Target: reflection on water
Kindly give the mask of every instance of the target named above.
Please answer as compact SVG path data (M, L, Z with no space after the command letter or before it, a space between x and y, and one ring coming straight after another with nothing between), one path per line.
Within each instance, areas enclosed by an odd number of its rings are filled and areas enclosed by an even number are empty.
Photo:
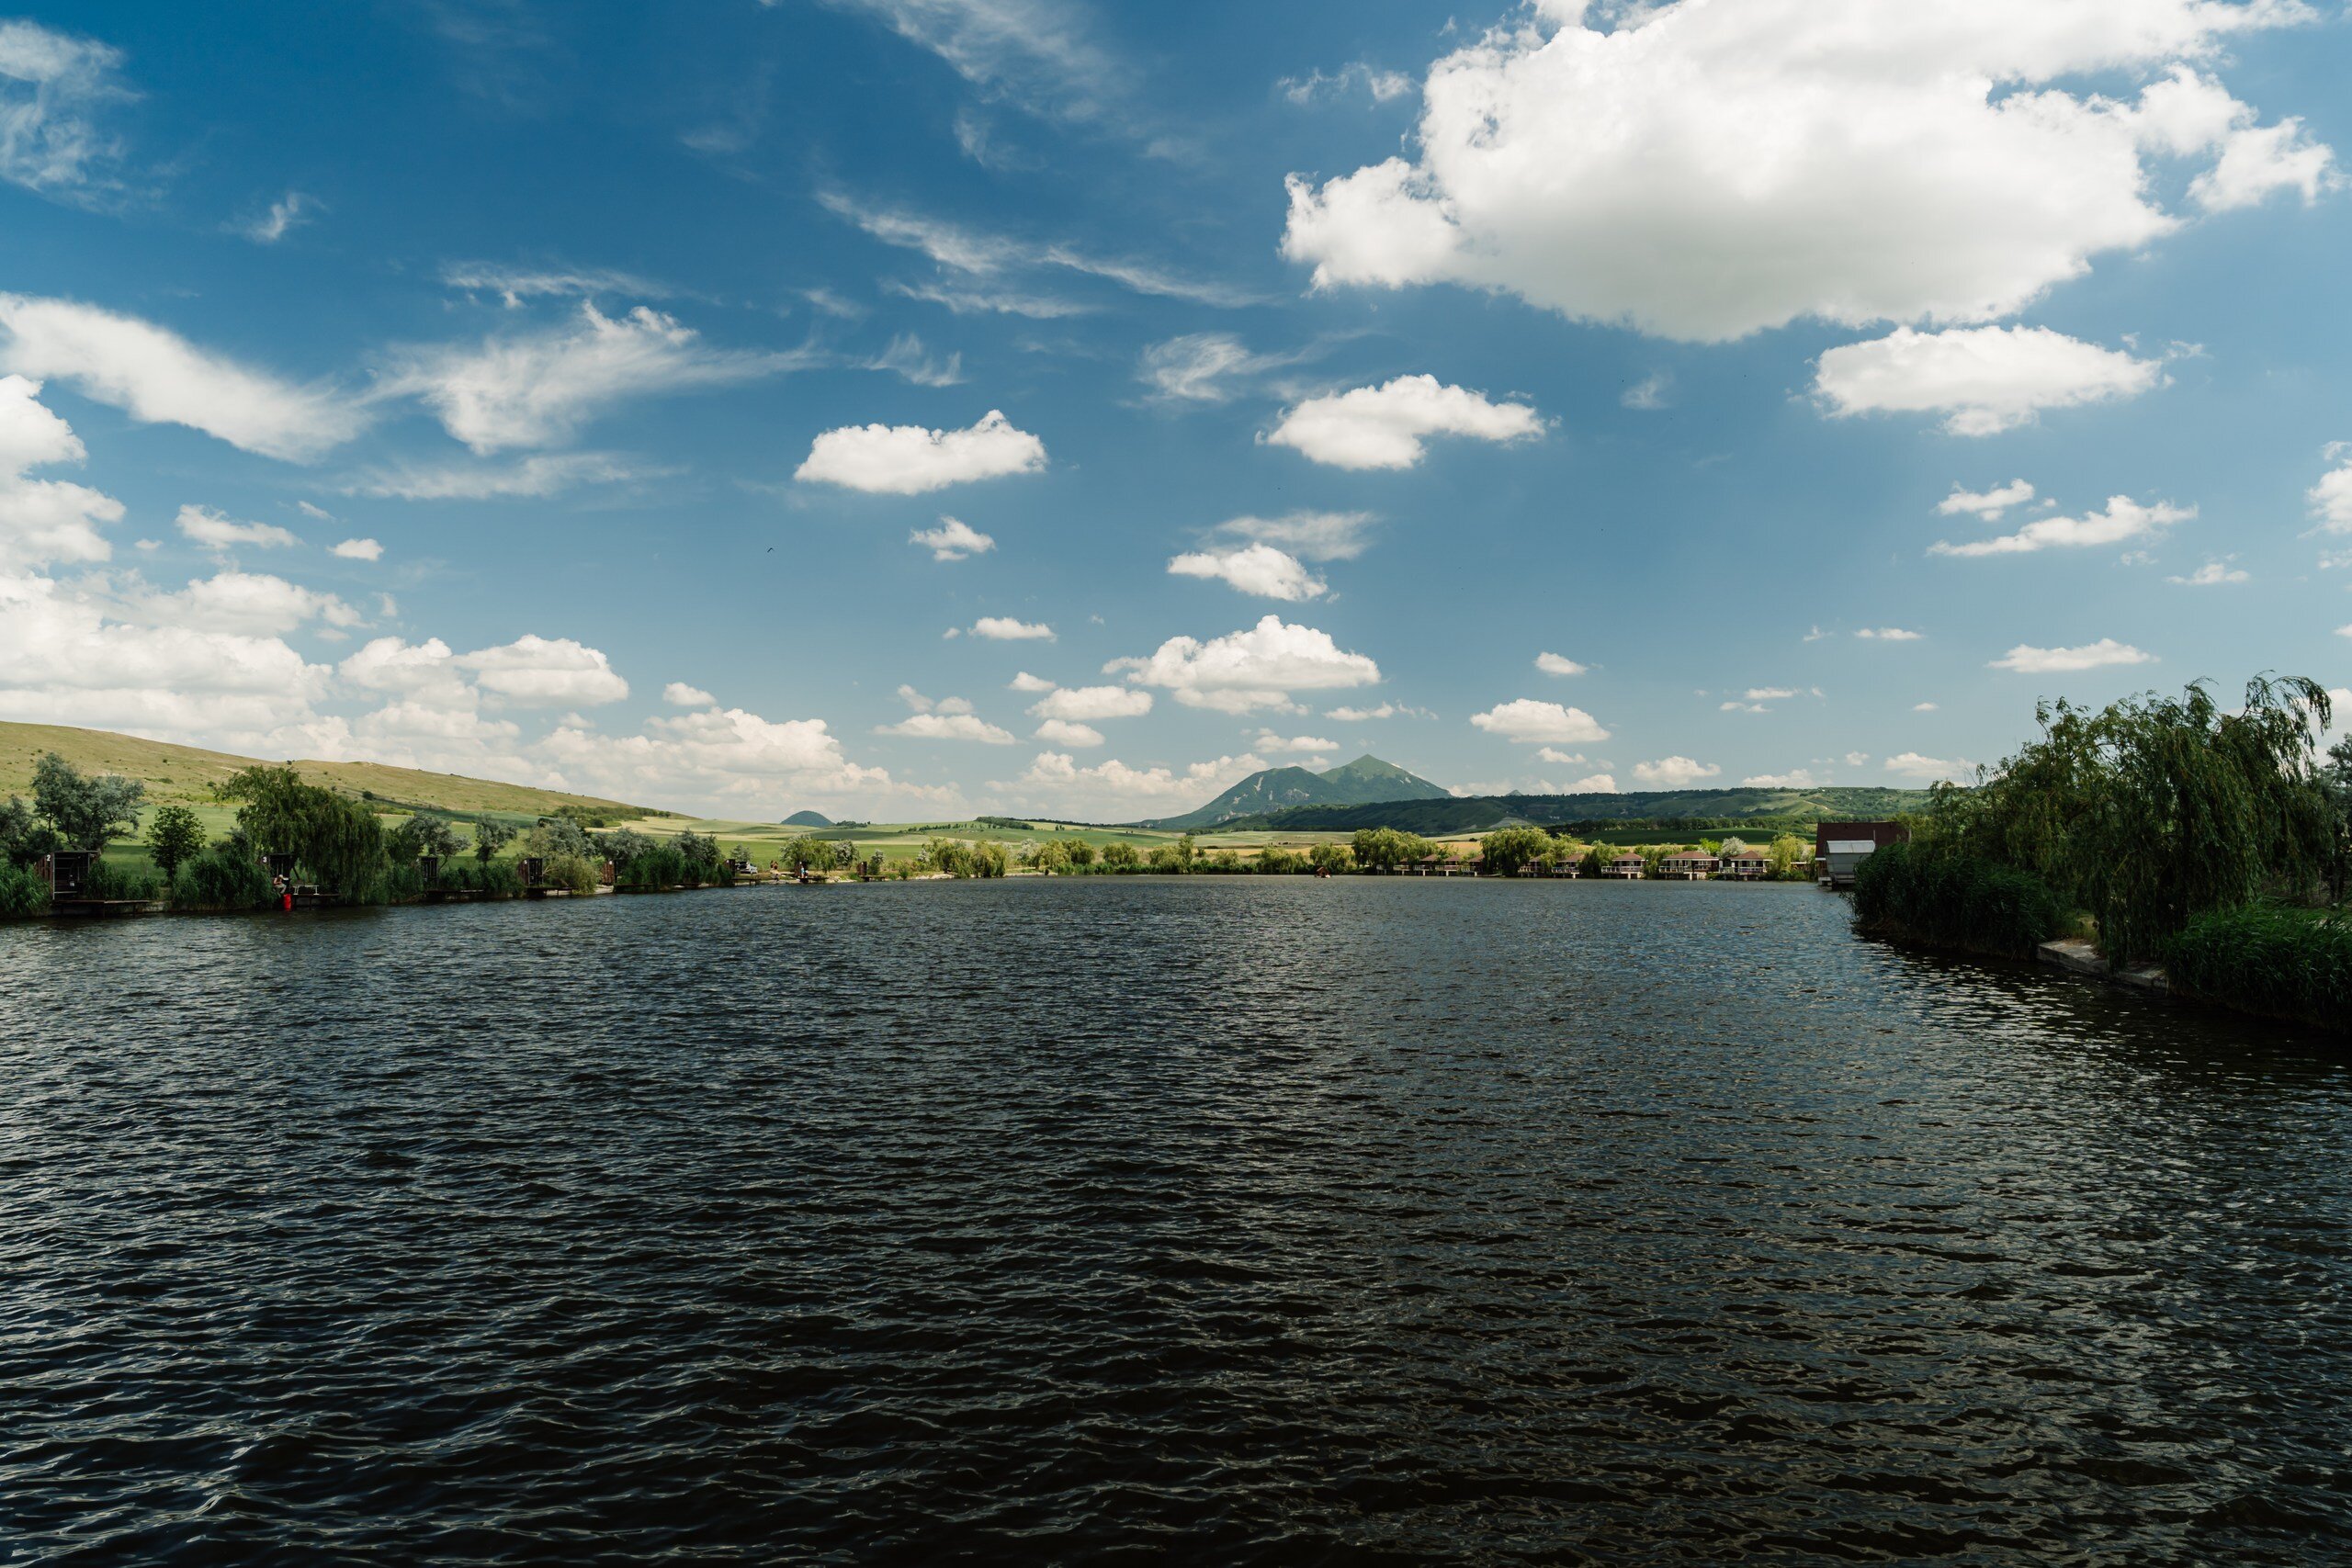
M1086 1560L1174 1551L1202 1561L1913 1560L2307 1562L2352 1550L2352 1292L2345 1060L2321 1043L2024 971L1952 964L1853 940L1840 902L1807 887L1200 878L899 885L0 932L0 1537L20 1559L280 1562Z

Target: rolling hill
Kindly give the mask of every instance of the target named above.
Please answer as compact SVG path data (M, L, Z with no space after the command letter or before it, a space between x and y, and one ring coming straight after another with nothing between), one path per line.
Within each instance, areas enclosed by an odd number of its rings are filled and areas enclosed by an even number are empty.
M1367 754L1351 762L1318 773L1294 765L1267 769L1250 775L1199 809L1182 815L1141 824L1146 827L1189 831L1216 828L1238 818L1267 816L1306 807L1343 807L1389 801L1446 800L1452 798L1448 791L1402 768Z
M118 773L145 782L151 801L209 802L212 788L243 768L263 763L262 760L141 739L118 733L66 727L0 722L0 797L29 794L35 761L41 753L54 750L85 773ZM535 816L569 812L610 821L671 814L638 806L552 790L369 762L299 761L291 764L306 781L395 804L463 814L491 812Z
M1390 827L1428 836L1476 832L1509 825L1587 826L1614 822L1673 821L1811 823L1825 820L1874 820L1925 808L1929 796L1925 790L1826 786L1804 790L1750 788L1555 795L1509 795L1411 799L1351 805L1313 804L1224 820L1217 825L1227 830L1351 831L1368 827Z

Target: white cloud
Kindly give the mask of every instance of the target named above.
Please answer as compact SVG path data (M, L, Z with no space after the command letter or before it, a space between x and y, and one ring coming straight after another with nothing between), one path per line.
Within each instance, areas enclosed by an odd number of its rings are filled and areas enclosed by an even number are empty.
M628 682L612 670L605 654L569 638L547 638L528 633L512 643L463 654L453 662L473 671L481 688L516 705L551 707L596 705L619 700L628 695Z
M1637 763L1634 769L1636 781L1671 789L1686 787L1701 780L1719 776L1722 771L1719 765L1702 763L1684 756L1675 755L1656 761Z
M1617 782L1611 774L1603 773L1589 775L1574 782L1565 793L1571 794L1597 794L1612 795L1621 793Z
M441 281L451 288L496 294L509 310L519 308L526 299L545 297L621 295L641 299L668 298L673 291L641 276L608 269L516 265L479 262L447 263L441 270Z
M1325 716L1350 723L1380 720L1395 716L1401 716L1433 719L1438 716L1427 709L1385 702L1374 706L1343 705L1327 710Z
M1385 104L1413 93L1414 84L1408 75L1377 68L1360 61L1349 62L1331 74L1316 69L1305 77L1283 77L1276 85L1290 103L1302 107L1361 89L1376 104Z
M1164 766L1136 768L1115 759L1081 769L1069 754L1044 750L1011 786L1041 797L1074 815L1113 818L1137 806L1205 799L1266 766L1264 759L1249 753L1194 763L1180 773Z
M288 530L269 524L233 521L215 510L188 503L180 507L175 523L180 533L193 541L211 548L225 549L243 545L262 548L298 547L301 541Z
M1930 547L1929 554L1954 557L1978 557L2034 552L2052 547L2088 547L2110 545L2159 533L2167 526L2197 516L2196 507L2179 508L2163 502L2143 506L2124 495L2110 496L2104 511L2086 513L2079 517L2044 517L2030 521L2014 534L1955 545L1942 540Z
M663 701L673 706L693 708L716 706L716 699L710 693L684 682L673 681L666 684L663 690Z
M2029 482L2021 479L1983 492L1969 492L1955 485L1952 492L1938 507L1939 515L1974 514L1989 522L1997 521L2008 509L2033 501L2036 489Z
M1046 447L1040 439L1012 425L1000 411L991 410L973 426L963 430L936 430L915 426L845 426L820 433L794 478L801 480L826 482L867 492L909 495L986 479L1040 471L1047 465Z
M542 499L587 483L612 483L647 477L656 472L610 453L537 454L511 463L433 465L368 470L341 486L343 493L374 498L418 501L518 499Z
M452 648L436 637L416 645L394 635L374 638L343 660L336 672L345 682L360 690L394 694L405 700L440 707L470 707L479 695L460 674Z
M960 353L951 353L944 362L928 355L919 337L910 333L896 335L883 353L864 363L866 368L895 373L915 385L940 389L963 383Z
M1548 745L1540 748L1536 753L1538 760L1557 765L1581 765L1588 760L1581 754L1568 753Z
M239 231L258 244L274 244L294 228L309 221L309 216L319 205L314 199L299 192L289 191L282 197L272 203L266 213L241 227Z
M0 20L0 179L40 192L72 196L110 182L102 172L119 153L116 140L100 129L97 117L108 105L134 96L118 78L121 53L107 44L51 30L27 20Z
M1228 333L1213 332L1182 335L1146 348L1141 357L1136 378L1152 389L1151 396L1158 400L1209 404L1227 401L1240 389L1237 384L1297 361L1298 355L1260 355L1250 351L1240 339Z
M1781 687L1752 687L1744 692L1745 700L1751 702L1766 702L1790 699L1801 694L1796 689Z
M103 561L112 553L98 527L119 520L125 512L120 502L95 490L66 481L28 479L26 469L84 461L85 448L66 422L37 400L40 384L17 375L0 376L0 570L58 561Z
M991 288L953 288L934 282L908 283L897 280L885 280L883 289L907 298L940 305L957 314L993 313L1017 315L1035 320L1053 320L1092 313L1096 307L1083 302Z
M1817 787L1824 782L1816 779L1808 770L1800 769L1779 774L1760 774L1745 777L1741 782L1743 787L1804 790Z
M1939 705L1931 701L1925 701L1913 705L1912 711L1924 713L1939 711Z
M1619 402L1625 408L1645 412L1656 412L1668 407L1668 394L1673 378L1666 372L1656 372L1620 394Z
M1317 597L1328 592L1328 583L1310 573L1295 557L1268 544L1257 543L1236 549L1180 554L1167 563L1170 574L1222 581L1244 593L1295 603Z
M1850 751L1845 754L1844 761L1848 766L1859 768L1867 764L1870 760L1869 754L1858 751Z
M123 410L141 422L177 423L197 429L248 451L293 462L311 459L357 434L366 419L356 404L326 388L297 386L197 347L152 322L66 300L0 293L0 371L66 380L92 400Z
M1129 130L1140 85L1133 70L1091 39L1089 15L1059 0L834 0L838 4L873 14L905 39L937 55L967 81L993 96L1008 97L1031 112L1059 120L1113 130Z
M379 561L383 554L383 546L372 537L355 537L343 540L334 547L331 553L339 558L371 562Z
M2250 573L2244 570L2231 567L2223 560L2209 560L2191 574L2185 576L2169 576L2166 581L2175 584L2196 586L2213 586L2250 581Z
M1473 716L1469 722L1475 727L1515 743L1555 743L1577 744L1604 740L1611 733L1582 708L1521 697Z
M1105 744L1105 738L1100 731L1086 724L1062 719L1046 719L1038 725L1033 738L1042 741L1080 749L1091 749Z
M873 207L836 190L819 195L820 204L884 243L921 252L944 268L970 276L991 278L1020 269L1060 269L1105 279L1140 294L1225 308L1260 302L1256 295L1214 282L1203 282L1174 275L1150 264L1095 256L1060 243L1036 243L973 231L919 214ZM1045 310L1029 308L1034 302L991 290L966 297L956 290L899 285L897 290L916 298L930 299L956 310L989 310L1043 317L1077 313L1079 309L1052 300Z
M1945 430L1958 435L1984 436L2029 423L2042 411L2133 397L2165 382L2163 366L2040 327L1984 326L1923 333L1904 326L1880 340L1839 345L1822 354L1814 389L1838 417L1876 412L1930 412L1946 414Z
M1055 635L1050 626L1043 623L1024 623L1012 617L984 616L978 619L970 630L972 636L991 640L1055 640Z
M1368 532L1378 518L1369 512L1335 513L1301 511L1272 518L1240 515L1216 525L1211 532L1268 543L1305 560L1320 561L1358 558L1369 547Z
M2105 667L2136 665L2154 661L2154 656L2112 638L2102 638L2095 643L2071 648L2041 648L2018 644L2001 659L1992 661L1988 667L2025 673L2073 672Z
M942 514L938 528L910 531L908 542L930 548L936 561L956 561L996 548L993 537L971 527L956 517Z
M2347 462L2324 476L2306 494L2310 511L2319 525L2318 531L2333 535L2352 534L2352 462ZM2328 460L2335 460L2347 449L2343 444L2335 444L2325 450Z
M1924 635L1917 631L1899 627L1888 626L1875 628L1866 627L1858 629L1854 635L1859 638L1875 640L1902 642L1921 640Z
M620 317L608 317L584 300L575 320L562 326L496 335L474 344L448 344L408 350L390 368L383 384L386 392L417 396L433 408L448 433L479 454L558 444L586 423L624 400L750 380L808 364L804 355L712 350L694 332L665 314L640 305Z
M878 727L875 733L912 739L968 740L989 744L1012 744L1015 738L1008 730L986 722L970 713L918 712L890 726Z
M1336 749L1338 742L1307 735L1284 739L1270 729L1261 729L1253 744L1253 749L1261 753L1281 754L1327 752Z
M1939 760L1907 751L1886 759L1884 766L1889 773L1927 782L1951 781L1964 782L1974 773L1974 763L1962 760Z
M561 725L534 750L561 769L571 786L620 798L687 799L741 815L769 817L786 801L842 796L865 808L872 800L903 797L951 804L954 793L898 784L886 770L852 763L822 719L775 721L737 707L652 718L640 736L604 737L578 726Z
M1283 254L1314 265L1317 288L1452 283L1506 291L1568 316L1686 340L1725 341L1808 316L1840 323L1989 321L2013 312L2107 253L2137 249L2179 225L2152 199L2149 157L2194 152L2164 118L2163 82L2142 106L2055 85L2093 73L2151 72L2211 57L2230 35L2312 18L2298 4L2211 5L2199 0L1762 0L1612 6L1542 0L1532 23L1502 27L1435 63L1424 85L1418 162L1394 157L1321 185L1293 175ZM2247 150L2258 176L2229 181L2214 171L2208 204L2304 178L2310 168Z
M1048 689L1044 696L1027 709L1030 715L1040 718L1076 721L1096 721L1112 718L1138 716L1150 713L1155 702L1151 693L1124 686L1107 685L1089 687Z
M1536 668L1542 672L1563 677L1581 675L1588 671L1589 667L1555 653L1546 651L1539 653L1534 662Z
M1125 671L1130 683L1169 689L1182 705L1236 714L1288 706L1291 691L1348 688L1375 683L1381 679L1377 664L1368 656L1340 650L1328 633L1305 626L1286 624L1270 613L1252 627L1204 641L1184 635L1167 639L1148 657L1114 660L1104 667L1106 674Z
M1023 671L1017 673L1009 685L1012 690L1027 693L1049 692L1055 690L1055 683Z
M282 636L314 619L323 619L330 626L346 628L359 624L361 616L336 595L308 590L279 577L227 570L207 579L193 581L177 592L141 594L130 601L141 617L199 631L232 633L263 637Z
M1340 394L1307 399L1286 412L1266 442L1294 448L1317 463L1355 470L1410 468L1425 457L1424 437L1446 434L1499 443L1540 435L1544 425L1533 409L1521 403L1493 403L1482 393L1440 383L1433 375L1400 376L1380 386L1359 388Z

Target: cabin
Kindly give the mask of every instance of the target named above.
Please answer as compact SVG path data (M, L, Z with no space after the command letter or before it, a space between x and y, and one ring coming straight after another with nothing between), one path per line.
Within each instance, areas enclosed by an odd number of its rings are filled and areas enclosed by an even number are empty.
M1850 886L1859 865L1880 847L1910 841L1909 829L1893 822L1824 822L1817 824L1815 854L1817 883L1832 888Z
M91 879L91 871L96 856L89 852L60 851L44 857L42 863L42 875L51 887L52 897L60 902L85 897Z
M1718 879L1752 881L1768 879L1771 874L1770 860L1764 851L1750 849L1743 849L1723 858L1715 874Z
M1720 866L1718 857L1702 850L1679 851L1663 858L1660 863L1660 875L1666 879L1708 880Z
M1607 863L1603 874L1608 877L1630 879L1640 879L1646 874L1646 863L1641 855L1630 852L1615 857Z

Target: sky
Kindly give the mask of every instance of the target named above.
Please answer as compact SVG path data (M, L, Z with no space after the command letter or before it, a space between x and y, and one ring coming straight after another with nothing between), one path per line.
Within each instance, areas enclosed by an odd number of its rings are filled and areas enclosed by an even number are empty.
M258 756L378 760L761 821L805 807L878 821L998 810L1118 821L1184 811L1259 767L1381 755L1463 793L1927 783L1998 760L2032 734L2034 705L2279 671L2352 683L2352 12L2337 0L1553 0L1463 9L1371 0L1147 7L1089 0L397 0L0 5L0 718L107 728Z

